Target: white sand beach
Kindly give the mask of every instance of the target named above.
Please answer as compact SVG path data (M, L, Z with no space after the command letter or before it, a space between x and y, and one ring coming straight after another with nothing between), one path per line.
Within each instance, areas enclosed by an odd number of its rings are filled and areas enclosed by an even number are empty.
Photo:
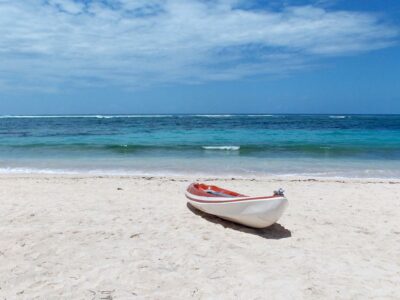
M288 209L278 223L266 229L254 230L194 211L187 207L183 191L193 178L151 177L117 177L49 175L0 175L0 299L400 299L400 182L366 180L300 179L196 179L252 195L268 194L280 187L284 188L290 204Z

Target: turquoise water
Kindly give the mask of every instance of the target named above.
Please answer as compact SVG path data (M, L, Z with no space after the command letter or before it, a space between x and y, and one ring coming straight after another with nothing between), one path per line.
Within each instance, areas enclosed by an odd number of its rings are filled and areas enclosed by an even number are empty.
M183 115L122 115L118 116L0 116L0 173L19 172L129 174L147 174L154 175L183 174L227 176L298 175L388 178L400 178L400 115L394 115Z

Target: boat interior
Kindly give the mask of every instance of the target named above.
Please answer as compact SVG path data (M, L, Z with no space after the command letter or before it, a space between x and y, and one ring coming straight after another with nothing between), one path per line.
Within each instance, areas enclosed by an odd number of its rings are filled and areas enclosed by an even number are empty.
M199 190L211 195L218 197L241 197L246 196L235 192L223 189L216 186L201 184L195 184L195 188L199 189Z

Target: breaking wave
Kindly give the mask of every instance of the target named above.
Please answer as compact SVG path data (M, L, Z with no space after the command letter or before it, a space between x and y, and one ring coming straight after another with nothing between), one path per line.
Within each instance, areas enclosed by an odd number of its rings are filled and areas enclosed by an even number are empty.
M339 115L333 115L329 116L329 118L336 119L343 119L347 118L347 116Z
M240 146L202 146L202 149L207 150L217 150L232 151L236 151L240 150Z

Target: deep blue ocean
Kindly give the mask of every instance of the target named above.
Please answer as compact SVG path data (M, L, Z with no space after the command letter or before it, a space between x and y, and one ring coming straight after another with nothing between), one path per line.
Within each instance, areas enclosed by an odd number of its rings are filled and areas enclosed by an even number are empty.
M237 176L293 175L339 177L383 178L400 178L400 115L179 115L90 115L86 116L0 116L0 173L28 173L32 172L57 173L130 174L145 175L178 175Z

